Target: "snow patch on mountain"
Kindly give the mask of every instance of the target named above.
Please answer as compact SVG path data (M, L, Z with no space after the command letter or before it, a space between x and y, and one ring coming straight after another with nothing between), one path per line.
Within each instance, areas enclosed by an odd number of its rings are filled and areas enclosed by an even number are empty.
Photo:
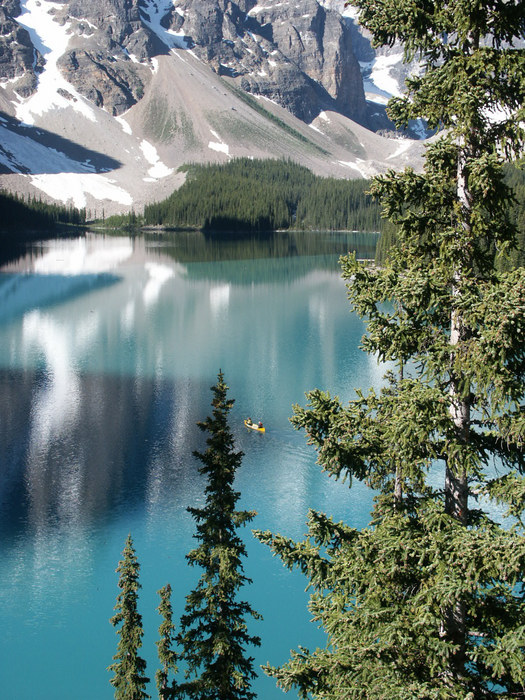
M171 49L177 48L182 49L188 49L192 41L182 32L176 32L162 26L161 21L173 8L173 0L144 0L141 4L141 17L143 21L161 40L167 46Z
M115 121L121 125L122 129L126 134L130 135L132 134L132 130L130 125L124 120L122 116L118 116L114 117Z
M344 161L338 161L338 163L346 167L358 172L361 177L366 179L375 174L376 173L367 168L365 163L358 158L356 162ZM363 162L363 165L358 164Z
M211 130L210 131L217 141L210 141L208 144L208 148L215 151L224 153L229 156L229 146L223 142L219 135L215 131Z
M38 142L31 138L29 127L27 136L8 128L4 124L0 124L0 163L6 170L24 175L32 185L54 199L63 203L71 203L77 207L85 207L87 202L86 195L91 195L97 199L106 199L122 205L132 205L132 196L121 187L115 185L113 180L102 174L96 174L94 165L87 159L81 162L73 159L61 151Z
M403 54L401 52L377 56L372 62L360 62L364 83L365 92L379 97L378 101L382 101L386 98L388 99L393 96L401 96L403 91L398 78L393 71L403 63Z
M101 174L73 173L50 174L46 173L31 176L31 184L41 190L54 199L66 203L71 203L78 208L84 208L87 204L87 194L98 200L109 200L119 204L129 206L133 204L133 198L128 192L114 183L115 181Z
M350 6L344 6L343 10L341 12L342 16L347 17L353 20L357 21L358 19L359 11L356 7Z
M400 144L396 151L389 155L386 159L387 160L393 159L398 157L403 154L411 148L411 144L410 140L402 140Z
M8 128L2 124L0 128L0 164L10 171L21 173L30 173L34 174L44 172L53 174L64 173L68 175L75 172L93 172L93 167L89 162L81 163L70 158L66 154L37 142L28 135L27 137Z
M154 179L159 179L170 175L173 173L173 169L168 167L163 163L161 161L156 149L152 144L145 140L143 140L140 145L141 150L148 163L152 166L148 171L149 178Z
M44 71L39 76L37 92L27 99L20 98L20 103L15 105L17 118L27 124L34 124L35 116L40 116L45 112L55 108L65 108L70 106L85 117L92 121L96 121L95 115L87 100L80 95L71 84L64 79L57 65L58 60L66 50L69 40L69 23L62 25L55 21L52 12L61 9L63 5L47 0L21 0L21 7L24 12L15 20L29 32L32 42L45 59Z

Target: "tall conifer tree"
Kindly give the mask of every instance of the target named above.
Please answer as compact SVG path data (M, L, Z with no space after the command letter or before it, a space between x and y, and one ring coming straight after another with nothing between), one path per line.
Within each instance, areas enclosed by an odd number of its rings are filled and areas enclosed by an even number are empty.
M397 365L380 392L361 393L347 405L319 390L311 391L307 408L295 407L294 424L306 432L324 470L336 478L359 479L378 491L370 525L361 532L312 511L308 539L299 543L266 533L259 534L290 567L299 566L313 583L312 612L328 633L328 647L312 653L302 649L281 669L268 669L285 689L296 685L303 697L335 698L470 698L518 697L525 694L525 542L522 517L525 504L524 453L525 268L506 274L496 272L495 257L514 243L515 231L508 218L511 198L503 179L503 160L523 153L525 82L525 53L513 44L525 37L525 13L519 0L350 0L360 11L360 20L382 46L402 41L407 59L420 58L423 73L407 81L407 96L391 101L390 114L399 125L422 116L443 134L427 148L424 171L390 172L374 181L373 192L382 199L385 215L396 227L397 245L380 271L357 263L351 255L341 261L351 304L368 322L363 349ZM515 519L503 527L494 519L494 506L499 504Z
M144 691L149 680L144 674L146 667L146 661L140 657L138 652L142 644L143 633L141 616L137 610L138 592L140 588L139 577L140 566L136 556L131 535L128 535L123 552L123 558L119 563L117 570L119 577L118 585L120 589L115 607L115 614L110 621L114 627L118 627L117 632L119 639L114 663L107 669L115 673L110 683L115 687L115 700L144 700L150 696Z
M198 424L201 430L208 433L206 451L193 453L202 463L199 472L208 479L205 490L206 500L204 507L188 509L196 521L196 538L200 544L186 556L190 565L202 567L203 572L196 587L186 598L185 614L181 618L181 630L177 637L181 650L179 657L186 665L186 682L179 685L179 690L184 696L201 700L249 700L256 695L250 690L251 682L256 675L253 669L253 658L246 655L246 645L260 645L259 637L249 635L245 617L260 618L247 602L237 600L241 588L250 581L243 573L242 558L246 556L246 547L237 533L237 528L253 520L255 512L235 510L240 494L233 489L235 474L240 465L243 454L234 450L234 440L228 424L228 415L235 401L227 398L227 388L221 371L213 388L212 416Z

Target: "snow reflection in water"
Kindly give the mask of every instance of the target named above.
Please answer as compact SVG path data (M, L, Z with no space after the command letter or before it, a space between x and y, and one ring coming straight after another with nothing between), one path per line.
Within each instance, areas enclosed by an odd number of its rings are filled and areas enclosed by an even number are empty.
M237 445L245 454L236 484L242 494L242 506L259 511L254 526L300 537L304 531L308 508L313 506L359 525L366 520L370 496L329 481L315 465L315 456L288 422L293 402L304 402L304 391L317 385L347 398L355 385L366 387L379 378L375 362L356 350L363 327L348 311L344 286L339 276L336 258L268 258L204 263L190 260L188 251L181 250L181 262L170 257L167 243L155 249L141 239L88 236L86 240L48 242L0 275L0 477L0 604L6 672L2 684L8 697L62 700L70 696L70 685L62 672L64 654L75 677L77 700L112 697L105 668L114 652L115 634L107 622L116 596L115 568L127 533L132 530L142 567L141 609L147 633L145 650L151 675L155 666L156 590L169 579L177 590L176 616L195 573L186 568L184 556L192 545L193 523L185 507L203 502L202 483L191 451L203 446L203 436L195 424L210 412L210 387L222 367L235 401L231 419ZM255 582L245 594L266 619L253 631L264 639L255 661L281 663L298 643L313 646L321 640L306 611L302 577L289 575L246 531L245 536L250 554L246 569ZM282 697L271 679L259 678L255 689L263 700ZM245 430L241 419L248 414L263 420L269 430L264 437ZM36 657L36 668L21 677L19 659ZM78 638L87 642L77 651Z

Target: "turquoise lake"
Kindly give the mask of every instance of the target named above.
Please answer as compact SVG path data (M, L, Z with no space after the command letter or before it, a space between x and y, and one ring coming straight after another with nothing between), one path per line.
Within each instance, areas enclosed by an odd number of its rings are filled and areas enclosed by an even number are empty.
M350 310L338 264L339 255L356 249L358 257L373 257L376 237L372 234L306 233L217 241L196 233L157 237L111 237L90 233L80 237L35 243L3 265L0 274L0 637L2 697L8 700L109 700L114 696L107 669L118 644L114 628L109 624L118 591L116 569L127 534L131 533L141 566L139 607L145 632L142 654L147 660L149 677L155 678L158 589L171 582L175 621L200 572L186 566L185 555L193 546L194 522L185 507L203 504L203 483L191 451L204 447L204 436L195 424L210 414L211 388L221 368L234 400L230 425L244 457L235 485L242 495L239 507L258 511L253 527L301 539L310 507L321 510L360 528L367 523L373 497L365 488L333 482L317 467L315 452L289 423L293 403L305 403L304 391L319 387L349 400L357 389L379 384L384 370L358 348L364 326ZM249 552L244 571L254 581L242 594L265 619L250 626L262 639L261 648L250 650L258 664L280 665L288 659L290 648L322 646L324 634L310 622L303 576L288 572L247 529L241 531ZM253 686L260 700L297 696L283 694L262 671ZM246 430L242 419L249 415L267 426L265 436ZM153 682L149 694L157 698Z

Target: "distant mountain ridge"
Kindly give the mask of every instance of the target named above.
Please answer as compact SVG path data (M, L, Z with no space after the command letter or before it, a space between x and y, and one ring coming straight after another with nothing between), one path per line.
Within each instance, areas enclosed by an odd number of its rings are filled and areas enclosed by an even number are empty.
M175 170L182 162L216 160L237 156L290 157L319 173L339 177L365 176L410 162L417 165L422 144L382 138L373 132L390 128L383 109L388 95L400 89L403 73L390 78L390 93L374 82L374 53L342 0L299 0L295 2L237 0L3 0L0 13L0 186L16 191L41 192L49 198L95 207L105 201L109 212L137 206L169 192L183 180ZM399 51L384 64L382 78L399 64Z

